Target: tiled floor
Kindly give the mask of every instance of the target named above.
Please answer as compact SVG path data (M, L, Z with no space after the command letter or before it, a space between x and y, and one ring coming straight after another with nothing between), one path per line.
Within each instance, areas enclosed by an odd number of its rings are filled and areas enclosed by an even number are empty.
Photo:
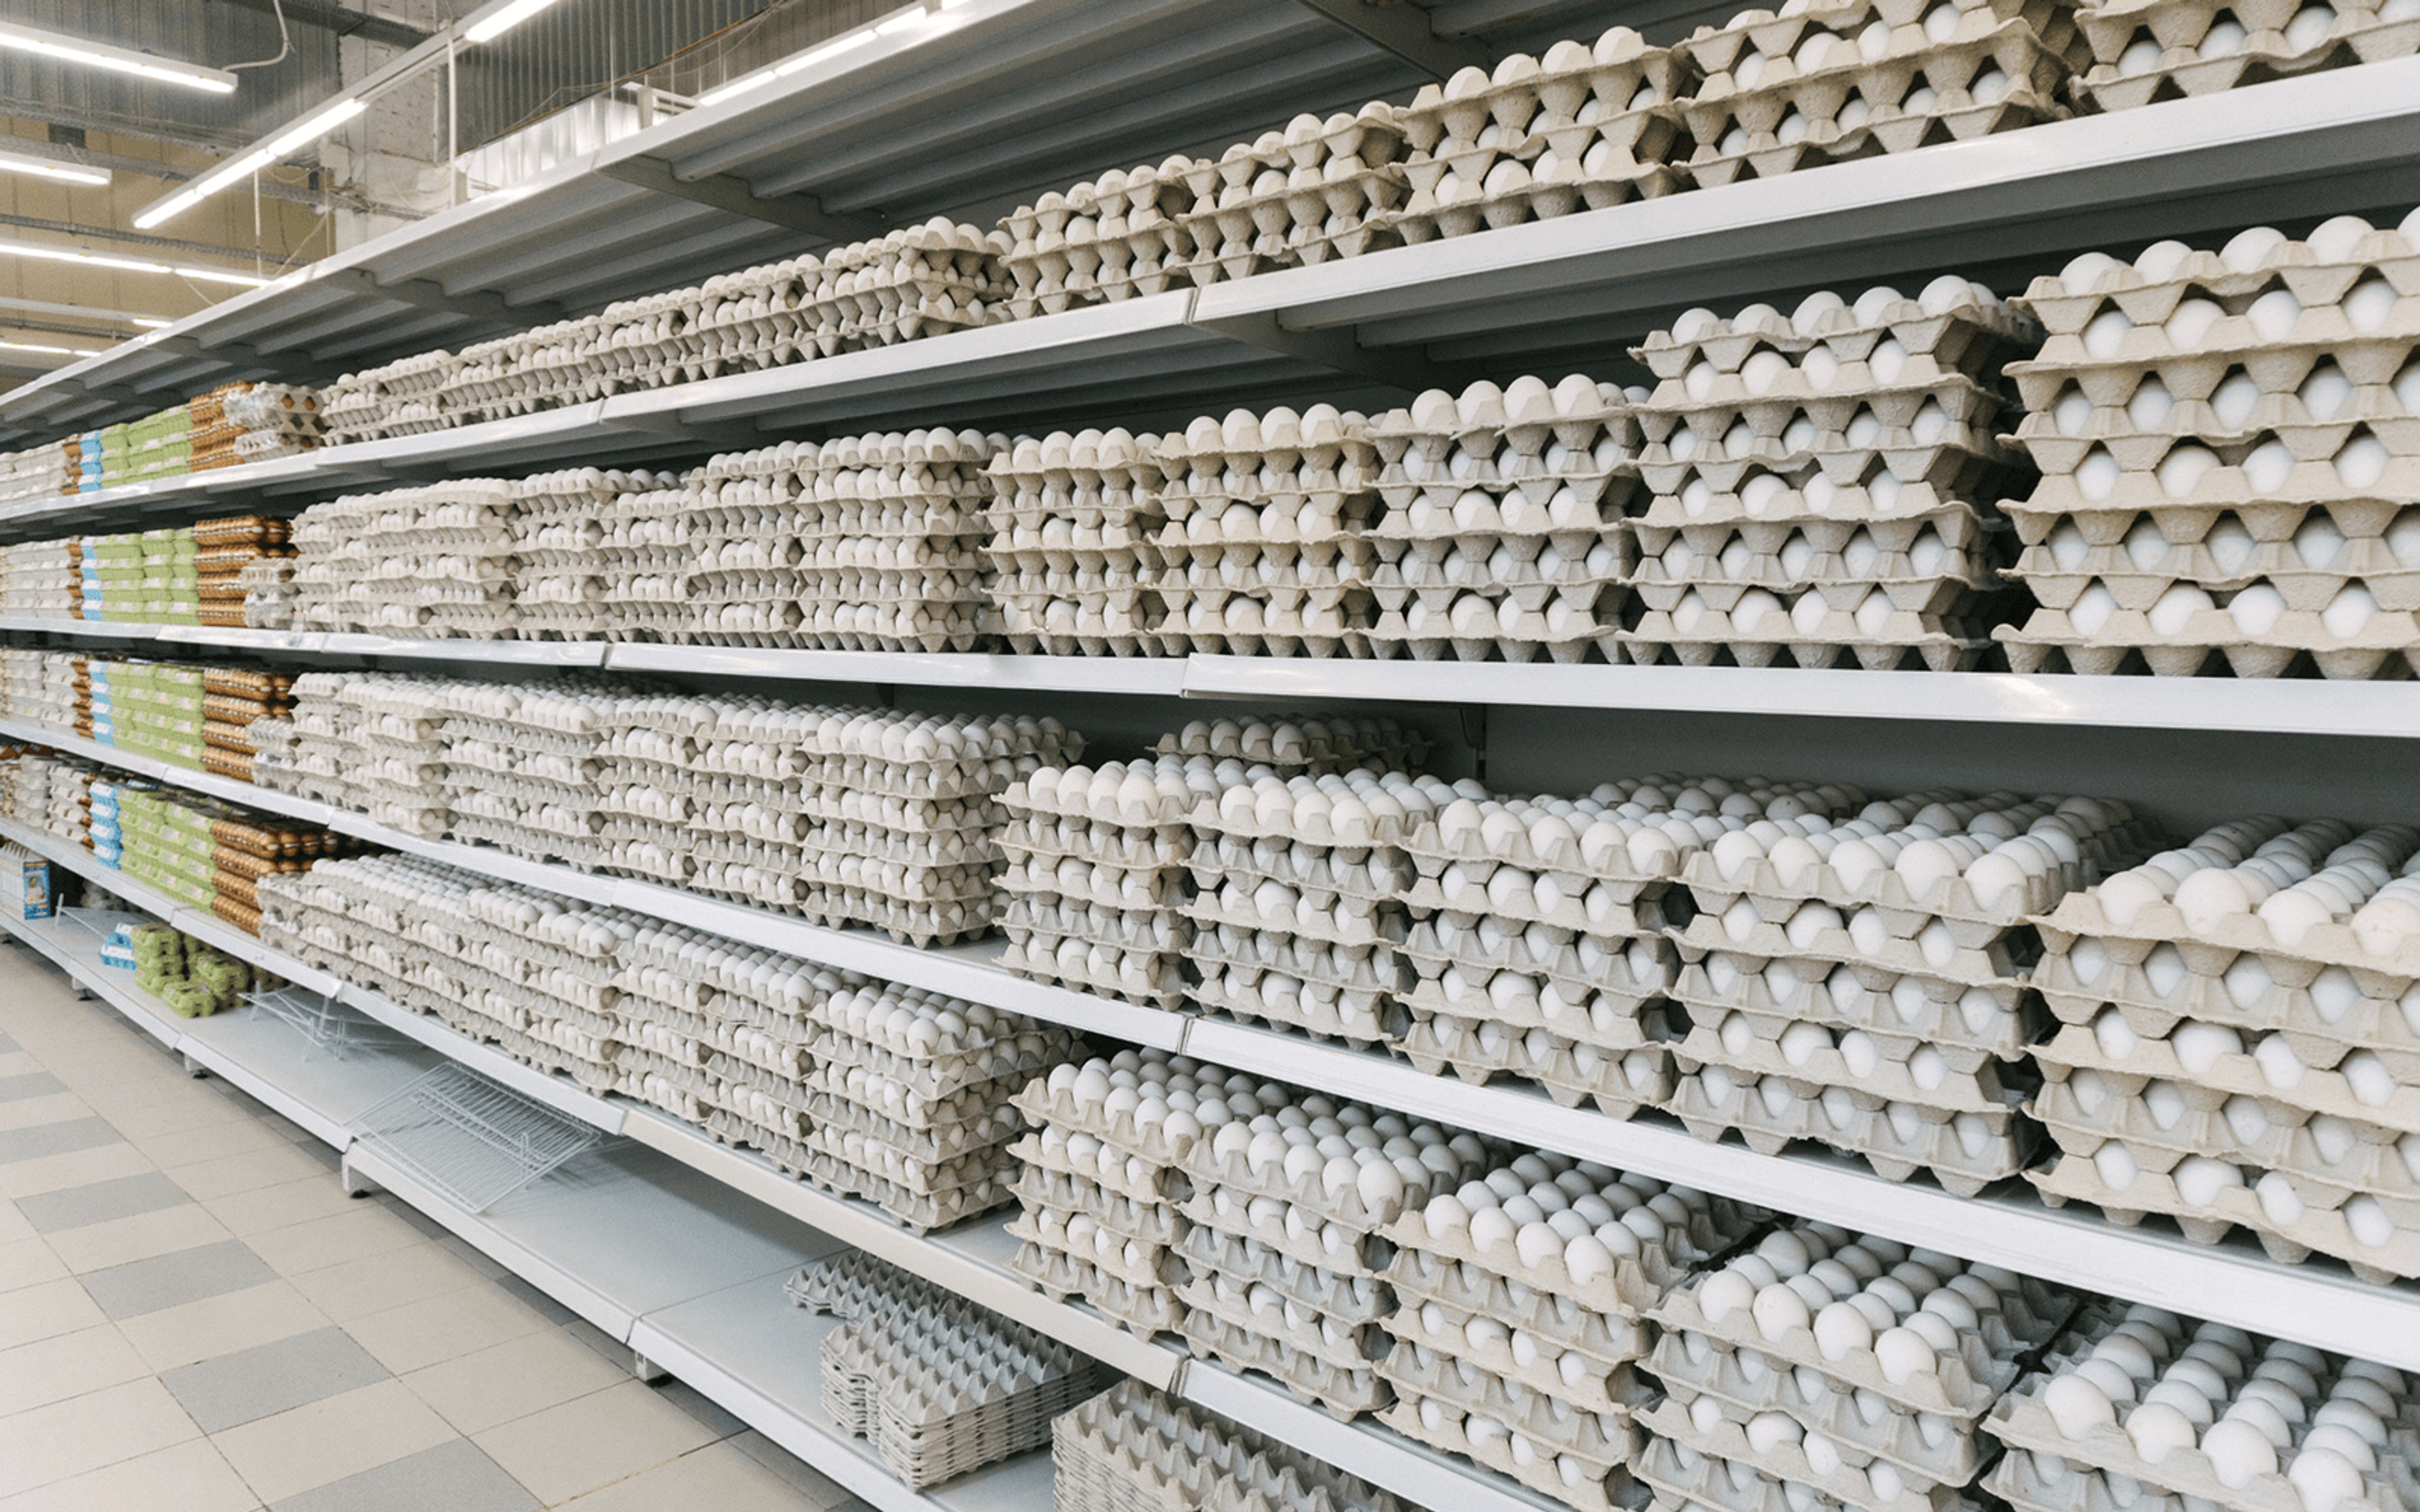
M189 1078L173 1057L21 946L0 948L0 1512L518 1512L556 1505L589 1512L867 1512L863 1504L677 1381L650 1388L629 1375L628 1351L389 1196L349 1199L337 1184L334 1151L225 1083Z

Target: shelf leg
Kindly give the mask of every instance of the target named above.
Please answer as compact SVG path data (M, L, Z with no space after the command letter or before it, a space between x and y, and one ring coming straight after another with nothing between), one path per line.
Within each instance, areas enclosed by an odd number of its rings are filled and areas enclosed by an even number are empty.
M340 1184L349 1196L358 1198L373 1196L381 1190L376 1182L360 1172L348 1158L341 1158L339 1167Z
M199 1080L207 1078L209 1074L208 1069L189 1054L180 1053L180 1057L186 1072L191 1079Z
M672 1379L670 1372L634 1349L631 1352L633 1376L643 1382L654 1384Z

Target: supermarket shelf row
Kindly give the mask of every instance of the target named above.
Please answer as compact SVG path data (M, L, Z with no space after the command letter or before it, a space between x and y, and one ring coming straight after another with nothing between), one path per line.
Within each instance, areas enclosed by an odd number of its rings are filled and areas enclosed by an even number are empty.
M834 929L660 886L524 860L490 848L409 837L321 805L212 779L204 790L495 878L620 907L814 961L977 1001L1103 1036L1181 1052L1227 1066L1692 1185L1770 1207L2254 1330L2420 1368L2420 1286L2370 1287L2326 1264L2277 1265L2240 1237L2216 1246L2195 1245L2157 1223L2123 1228L2082 1209L2050 1209L2018 1181L1978 1198L1961 1198L1921 1180L1894 1183L1840 1156L1805 1151L1767 1157L1736 1144L1701 1142L1659 1115L1622 1120L1556 1103L1535 1089L1430 1076L1397 1059L1235 1024L1127 1004L1012 977L998 963L998 943L918 950L864 931ZM693 1149L736 1179L760 1162L691 1136ZM51 743L121 766L117 753L70 736ZM154 765L151 777L190 786L191 774ZM42 739L39 727L0 723L0 733ZM644 1115L626 1115L627 1132L643 1134Z
M462 640L347 634L0 618L0 630L101 647L180 646L292 656L372 658L381 663L478 664L980 691L987 695L1049 692L1326 704L1362 702L1776 716L1949 723L2420 739L2420 702L2409 683L1813 670L1790 667L1665 667L1218 656L1135 657L862 652L591 641Z

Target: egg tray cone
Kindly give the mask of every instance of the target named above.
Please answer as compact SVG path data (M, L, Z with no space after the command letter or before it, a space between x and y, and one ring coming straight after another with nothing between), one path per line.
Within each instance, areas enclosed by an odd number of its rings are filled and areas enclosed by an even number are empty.
M2028 1002L2021 983L1956 991L1953 984L1910 976L1892 985L1918 989L1905 995L1918 999L1912 1011L1894 990L1874 991L1840 968L1813 982L1801 979L1785 997L1776 998L1765 974L1738 978L1730 993L1716 991L1705 964L1683 966L1672 990L1673 998L1698 1016L1718 1024L1727 1011L1743 1011L1755 1020L1785 1019L1981 1052L2003 1058L2018 1057L2048 1026L2048 1015Z
M2077 92L2102 112L2119 111L2171 99L2208 95L2322 69L2410 55L2420 51L2420 18L2408 13L2390 20L2378 8L2357 7L2329 13L2329 23L2319 39L2289 38L2283 30L2300 8L2275 4L2241 8L2201 4L2157 8L2135 4L2088 7L2079 15L2097 61L2077 82ZM2219 14L2237 13L2249 33L2236 48L2205 58L2197 48ZM2162 51L2149 68L2135 69L2120 61L2145 32Z
M2277 1174L2299 1201L2329 1211L2338 1209L2353 1195L2371 1194L2389 1221L2398 1227L2420 1228L2420 1181L2397 1149L2395 1132L2352 1124L2322 1143L2306 1121L2292 1122L2297 1110L2261 1106L2267 1124L2249 1135L2219 1110L2186 1108L2165 1127L2142 1099L2109 1099L2088 1112L2067 1081L2051 1079L2027 1107L2065 1152L2088 1161L2106 1143L2119 1144L2138 1166L2169 1175L2185 1157L2198 1155Z
M1870 1418L1858 1407L1854 1391L1809 1372L1775 1365L1753 1350L1711 1347L1699 1353L1681 1335L1664 1335L1647 1365L1671 1396L1666 1408L1642 1419L1651 1431L1662 1433L1666 1420L1686 1425L1689 1408L1700 1396L1715 1400L1728 1422L1738 1424L1767 1411L1783 1412L1809 1431L1826 1436L1863 1464L1877 1458L1900 1469L1914 1489L1963 1487L1971 1483L1996 1447L1974 1421L1918 1414L1885 1402L1879 1416ZM1707 1440L1682 1431L1673 1436L1708 1449ZM1928 1432L1919 1416L1941 1426L1936 1432Z
M1509 1386L1554 1400L1576 1412L1612 1416L1625 1415L1652 1398L1653 1393L1630 1367L1630 1360L1611 1363L1572 1350L1549 1356L1544 1350L1525 1366L1503 1337L1474 1344L1464 1330L1476 1319L1468 1316L1448 1316L1439 1329L1430 1330L1422 1307L1411 1304L1388 1320L1388 1328L1398 1342L1381 1368L1407 1395L1424 1395L1420 1382L1430 1382L1435 1396L1469 1408L1497 1409L1491 1415L1506 1416L1510 1410ZM1466 1366L1479 1374L1479 1384L1465 1389L1459 1372ZM1568 1377L1560 1372L1567 1362L1573 1370Z
M2135 1096L2152 1079L2175 1083L2190 1101L2214 1107L2235 1094L2402 1134L2420 1132L2420 1082L2404 1082L2389 1067L2382 1077L2346 1067L2353 1053L2331 1064L2302 1063L2302 1074L2272 1077L2269 1066L2249 1052L2221 1050L2201 1066L2188 1066L2177 1046L2167 1039L2137 1039L2122 1056L2111 1053L2090 1026L2068 1024L2046 1043L2034 1048L2035 1057L2046 1066L2093 1070L2119 1096ZM2299 1050L2320 1050L2342 1047L2305 1041Z
M1532 1457L1526 1464L1515 1458L1506 1437L1486 1427L1473 1434L1471 1424L1490 1421L1446 1400L1398 1396L1390 1405L1376 1412L1377 1421L1410 1439L1511 1477L1528 1488L1574 1508L1574 1512L1625 1512L1645 1505L1646 1494L1622 1467L1598 1475L1599 1467L1575 1458L1568 1483L1554 1459Z
M2373 982L2366 987L2342 967L2333 967L2305 985L2289 986L2262 975L2242 1004L2224 974L2185 968L2180 955L2155 972L2140 953L2126 961L2102 954L2100 972L2087 982L2077 965L2072 949L2052 949L2038 962L2032 980L2055 1016L2066 1024L2091 1024L2104 1006L2114 1006L2135 1035L2163 1039L2181 1021L2195 1020L2251 1031L2282 1033L2298 1057L2321 1045L2371 1049L2397 1073L2412 1067L2420 1052L2420 1028L2403 1015L2397 996ZM2341 1053L2319 1052L2327 1064L2335 1064Z

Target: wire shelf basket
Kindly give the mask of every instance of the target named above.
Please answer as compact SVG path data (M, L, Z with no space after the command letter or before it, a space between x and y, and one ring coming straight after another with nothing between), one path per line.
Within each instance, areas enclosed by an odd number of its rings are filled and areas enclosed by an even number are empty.
M256 1017L283 1023L335 1059L342 1059L354 1050L380 1050L408 1045L411 1041L343 1008L335 999L290 986L271 992L257 992L245 995L244 1001Z
M353 1124L355 1137L465 1211L479 1212L605 1141L603 1133L459 1065L442 1064L362 1114Z

